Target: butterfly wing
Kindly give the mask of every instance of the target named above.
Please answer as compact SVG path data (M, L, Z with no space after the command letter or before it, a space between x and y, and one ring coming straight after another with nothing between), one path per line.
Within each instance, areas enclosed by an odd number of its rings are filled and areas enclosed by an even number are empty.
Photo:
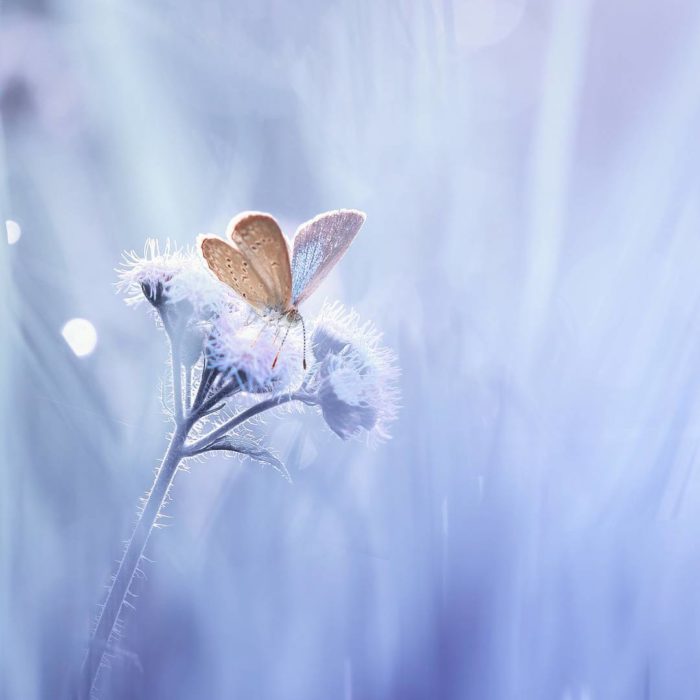
M257 310L261 312L265 311L272 295L264 281L250 264L240 250L218 237L206 235L198 237L198 247L207 265L220 281L232 288L235 292Z
M322 214L301 225L295 235L293 243L292 274L292 302L295 307L309 297L345 253L367 217L363 212L353 210L337 210Z
M267 214L255 212L244 212L233 219L229 225L227 233L251 270L260 278L267 293L264 303L268 308L282 312L290 309L292 296L292 278L288 245L286 240L275 219Z

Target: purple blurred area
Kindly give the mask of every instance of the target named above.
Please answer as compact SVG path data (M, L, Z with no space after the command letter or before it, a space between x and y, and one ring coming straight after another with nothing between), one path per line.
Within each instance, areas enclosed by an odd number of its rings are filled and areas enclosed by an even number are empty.
M167 345L145 310L127 308L113 289L122 249L141 249L148 235L190 245L201 232L222 233L229 218L242 209L270 211L290 230L321 211L348 206L368 212L368 221L345 259L305 308L308 315L336 297L377 323L401 358L403 405L392 441L374 448L339 441L312 412L270 419L263 428L292 473L293 485L252 463L215 458L194 465L176 479L170 525L153 535L148 576L102 699L166 700L596 700L687 699L700 697L700 480L697 469L700 434L700 4L691 0L409 0L221 0L141 2L134 0L7 0L0 4L0 226L9 233L0 243L0 372L2 376L0 483L0 699L7 700L68 698L93 616L164 447L168 428L159 402ZM98 333L95 350L79 357L61 335L67 320L86 318Z

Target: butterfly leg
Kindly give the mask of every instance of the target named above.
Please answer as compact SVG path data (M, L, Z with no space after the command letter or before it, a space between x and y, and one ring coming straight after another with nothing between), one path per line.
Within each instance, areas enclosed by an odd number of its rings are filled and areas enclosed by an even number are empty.
M260 339L262 335L266 328L267 323L264 319L261 323L261 327L259 331L253 340L250 348L254 348Z
M291 329L291 324L288 326L276 355L273 362L272 367L274 369L278 361L281 352L287 338ZM279 330L279 323L278 328Z

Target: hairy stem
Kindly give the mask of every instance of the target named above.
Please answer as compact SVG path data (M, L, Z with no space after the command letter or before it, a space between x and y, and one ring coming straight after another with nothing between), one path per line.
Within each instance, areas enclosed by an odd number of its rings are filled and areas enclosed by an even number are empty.
M308 404L312 398L310 395L300 392L295 392L274 397L264 400L235 416L211 432L185 448L185 454L191 455L200 452L217 440L244 422L257 415L265 411L295 400L301 401Z
M133 594L131 587L152 531L156 525L178 467L185 455L184 446L189 427L183 423L182 368L180 356L180 334L166 314L161 317L171 345L173 401L175 417L175 430L150 490L146 498L131 537L128 542L97 620L82 667L78 696L82 700L86 700L91 697L104 662L112 650L112 646L119 638L125 609L133 606L129 599Z
M182 373L182 367L180 358L179 341L171 336L172 371L173 381L173 397L175 420L176 424L181 425L183 418Z
M105 657L110 651L110 645L118 636L115 629L122 618L124 609L133 606L129 600L131 593L130 588L152 531L155 526L180 462L183 458L184 432L179 427L174 433L144 505L133 533L129 541L100 614L83 665L82 672L80 700L88 699L93 691Z
M163 312L161 316L162 322L170 343L172 368L173 403L174 407L174 415L176 426L180 426L183 421L183 405L181 352L182 322L175 318L173 319L169 313Z
M205 359L202 366L197 391L191 406L196 409L207 396L212 382L216 374L207 364Z
M185 411L189 412L191 406L192 394L192 368L188 366L185 369Z
M215 410L218 404L240 391L240 386L236 381L232 381L224 385L216 387L214 393L210 394L206 400L194 404L187 418L187 422L190 427L196 423L199 419L204 417Z

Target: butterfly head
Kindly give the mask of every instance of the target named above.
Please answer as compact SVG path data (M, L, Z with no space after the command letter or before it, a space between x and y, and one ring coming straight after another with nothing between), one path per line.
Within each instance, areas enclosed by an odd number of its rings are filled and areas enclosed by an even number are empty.
M299 323L303 323L303 319L300 313L296 308L292 307L283 314L289 325L295 325Z

